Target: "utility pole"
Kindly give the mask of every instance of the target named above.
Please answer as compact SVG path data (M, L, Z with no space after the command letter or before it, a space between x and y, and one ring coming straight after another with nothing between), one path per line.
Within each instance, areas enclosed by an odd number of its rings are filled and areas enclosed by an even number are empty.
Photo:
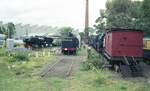
M88 38L89 33L88 28L89 30L89 0L86 0L86 4L85 13L85 31L84 29L85 33L85 37Z

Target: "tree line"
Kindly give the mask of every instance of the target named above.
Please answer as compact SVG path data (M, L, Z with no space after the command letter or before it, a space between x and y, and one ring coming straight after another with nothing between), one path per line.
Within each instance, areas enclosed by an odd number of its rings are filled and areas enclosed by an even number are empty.
M0 34L5 34L6 36L6 38L21 38L25 36L34 36L34 34L37 35L35 34L39 35L40 33L44 33L40 35L42 36L43 35L47 36L49 33L53 33L57 35L68 36L69 33L72 33L77 34L78 32L79 31L71 27L53 27L44 25L38 26L40 25L33 25L27 24L23 25L22 23L16 24L15 24L11 22L4 24L2 23L4 22L0 22ZM33 35L31 34L34 33Z
M106 30L104 29L113 28L117 28L115 27L123 28L127 28L138 29L143 30L145 35L149 35L150 33L150 0L137 1L133 0L107 0L106 5L106 9L104 9L100 10L100 17L97 18L94 27L96 28L97 32L102 32Z
M0 34L5 34L6 36L6 38L12 38L15 33L15 25L11 22L4 24L1 22L0 27Z

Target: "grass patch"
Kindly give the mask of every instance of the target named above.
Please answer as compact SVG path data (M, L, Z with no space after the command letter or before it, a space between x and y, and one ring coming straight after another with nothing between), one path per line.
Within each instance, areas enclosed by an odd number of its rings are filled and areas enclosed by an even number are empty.
M87 61L83 63L82 67L85 66L87 66L83 68L89 68L85 71L84 69L84 71L82 70L76 73L72 78L72 79L66 82L64 81L60 83L68 84L67 87L62 85L60 87L64 88L68 88L64 90L61 89L60 91L149 91L150 88L148 84L148 87L147 85L145 86L143 82L133 82L129 80L125 80L121 78L117 77L119 76L113 72L109 71L110 70L105 70L101 71L101 64L98 63L98 61L101 62L100 59L99 55L94 51L92 51L92 53Z
M66 90L68 85L68 81L64 79L56 78L50 78L48 82L50 85L50 91L68 91Z
M29 58L29 61L23 61L7 62L9 61L5 60L6 56L4 57L0 57L0 91L149 91L150 87L148 83L138 82L133 82L128 80L124 80L124 79L118 77L118 75L113 72L106 70L101 71L97 66L91 66L90 70L84 71L81 70L77 72L72 76L71 76L69 80L64 79L60 78L51 78L39 79L39 75L38 75L43 65L48 64L46 63L53 62L55 58L55 56L50 55L52 56L38 57L33 57ZM97 54L92 54L91 57L89 61L93 64L92 60L96 60ZM86 52L85 50L81 49L80 53L82 54L82 52ZM10 66L13 68L8 68Z
M112 73L108 71L104 71L100 73L99 74L91 70L87 71L80 71L75 74L72 78L73 79L69 80L54 81L51 83L53 88L55 88L51 91L149 91L149 87L148 86L144 86L143 84L139 82L140 83L136 83L117 78L109 78L112 74Z
M6 55L6 51L5 48L0 48L0 57L2 57Z
M149 91L150 89L150 87L146 84L144 85L142 85L136 88L135 91Z
M29 56L28 61L24 61L27 60L25 57L27 57L26 56L18 54L17 56L13 57L18 60L18 61L9 62L7 59L11 58L13 56L6 56L0 57L0 91L47 91L48 86L45 85L45 81L39 78L39 75L41 71L41 67L42 69L45 64L46 64L54 61L55 57L52 55L40 57L30 57ZM20 60L24 60L23 61L19 61Z
M101 76L97 77L94 81L94 84L92 85L96 86L100 86L106 84L106 79L103 77L99 77Z

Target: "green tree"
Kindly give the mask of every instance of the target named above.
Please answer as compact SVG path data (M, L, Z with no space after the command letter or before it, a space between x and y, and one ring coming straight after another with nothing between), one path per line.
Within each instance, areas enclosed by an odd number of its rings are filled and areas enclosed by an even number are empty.
M0 34L3 34L4 33L1 26L0 28Z
M6 29L3 25L1 26L0 27L0 32L1 34L5 34L6 30Z
M79 33L80 37L84 37L85 35L85 33L83 32L81 32Z
M141 21L142 19L142 27L141 27L144 31L145 35L149 35L150 33L150 0L144 0L142 6L142 16Z
M81 40L82 42L85 36L85 33L84 32L80 32L79 34L81 38Z
M130 17L131 13L131 4L132 6L131 0L108 0L106 3L106 8L108 9L106 9L107 25L108 28L117 27L130 28L132 24L131 25L132 21L132 17Z
M7 38L12 38L12 37L15 33L15 26L12 22L8 22L10 23L7 23L7 31L5 31L5 34L9 37Z
M105 10L100 10L100 17L97 18L95 22L94 27L96 28L97 32L97 33L104 32L104 31L106 28L106 15Z
M61 34L61 35L65 37L65 36L69 36L69 35L74 29L70 27L64 27L59 30Z
M142 2L140 1L136 1L132 2L131 12L130 16L132 17L132 27L136 29L142 29L142 23L143 25L142 18L142 12L141 8L142 6Z
M6 27L5 29L4 25L2 21L0 21L0 34L4 34L6 30Z
M89 30L89 34L93 34L95 31L95 29L91 27L89 27L88 32Z
M113 28L117 27L122 28L133 28L140 29L142 24L141 19L141 8L142 2L138 1L126 0L107 0L106 5L106 10L101 10L100 13L100 17L97 18L96 23L95 25L94 25L97 30L102 31L106 29L107 28Z

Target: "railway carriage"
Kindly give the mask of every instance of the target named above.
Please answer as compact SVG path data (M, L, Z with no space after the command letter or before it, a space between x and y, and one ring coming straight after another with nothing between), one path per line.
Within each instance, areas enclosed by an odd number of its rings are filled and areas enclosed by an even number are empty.
M144 49L143 47L144 53L144 59L150 60L150 38L146 37L143 39Z

